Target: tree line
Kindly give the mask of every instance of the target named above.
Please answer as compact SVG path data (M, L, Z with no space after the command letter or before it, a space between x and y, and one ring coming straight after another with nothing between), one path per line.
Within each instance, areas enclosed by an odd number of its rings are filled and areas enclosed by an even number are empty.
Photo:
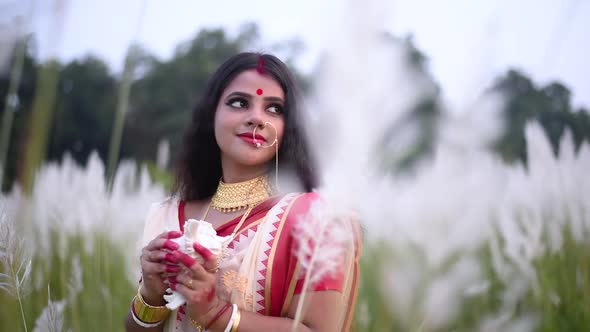
M129 108L125 121L120 158L130 158L149 164L155 162L158 143L164 139L169 141L172 157L178 149L183 130L190 117L190 110L211 73L226 59L237 52L251 48L261 42L256 24L246 24L235 37L220 29L203 29L192 39L179 44L170 60L161 60L139 46L132 48L136 65L131 90ZM66 63L57 63L58 79L56 88L55 109L52 115L45 157L46 162L60 160L66 152L83 165L91 152L96 150L103 161L107 159L110 139L121 80L102 59L89 55ZM570 130L578 147L583 140L590 141L590 116L587 109L575 109L571 104L571 91L563 84L556 81L541 87L520 71L511 69L496 79L492 88L503 93L508 98L503 114L506 125L505 131L493 148L507 161L526 160L524 124L534 118L542 124L556 152L559 140L566 130ZM30 41L24 56L22 78L17 92L16 109L12 125L2 189L7 191L22 174L23 156L31 136L31 112L41 65L35 54L35 48ZM432 133L440 111L437 102L438 92L415 107L412 113L421 125L423 134L414 153L403 161L408 165L419 156L425 153L435 137ZM415 68L435 82L428 70L426 56L415 48L410 38L394 40L406 46L412 56ZM282 57L292 64L302 47L301 42L289 41L272 48L282 50ZM0 73L0 98L5 101L9 87L10 74ZM310 91L312 79L294 70L305 91Z

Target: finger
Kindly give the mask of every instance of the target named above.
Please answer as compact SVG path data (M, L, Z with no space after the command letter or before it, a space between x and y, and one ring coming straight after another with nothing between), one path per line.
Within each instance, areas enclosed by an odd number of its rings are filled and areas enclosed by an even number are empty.
M201 288L194 290L181 283L171 284L170 287L184 296L188 303L209 303L209 301L211 290L208 288Z
M144 262L142 265L142 273L145 277L147 275L158 274L158 275L165 272L170 268L175 268L172 266L168 265L159 263L149 262ZM176 272L180 271L180 267L174 267L179 270Z
M183 235L182 232L178 231L167 231L161 233L149 243L146 247L150 249L157 249L161 248L166 241L165 240L173 239L181 237ZM176 249L172 249L170 250L174 250Z
M165 261L172 264L178 264L179 261L178 256L173 253L167 252L166 251L164 258Z
M172 239L181 237L183 235L182 232L178 231L166 231L161 233L152 240L152 242L157 240L168 239Z
M193 276L187 271L184 272L180 273L175 276L169 276L167 279L170 283L183 284L189 288L195 290L207 287L208 289L210 284L215 282L211 280L205 280L197 279Z
M205 261L205 262L214 260L215 256L210 250L205 247L201 245L197 242L194 242L193 245L194 250L202 256Z
M211 274L213 273L208 271L200 264L195 264L190 267L188 272L193 276L191 277L201 280L207 280L213 276L214 279L214 274Z
M154 239L171 239L180 237L183 235L182 232L178 231L166 231L161 233Z
M177 253L179 260L180 263L185 266L189 269L196 265L199 265L197 260L186 254L178 251L175 253Z
M195 259L188 255L184 253L180 253L180 264L184 265L189 270L191 274L194 278L202 280L206 280L211 277L211 272L206 271L202 265Z
M175 275L173 274L178 274L183 269L179 266L178 266L167 264L147 262L146 262L142 264L142 274L144 275L153 274L157 274L162 275L165 273Z
M169 239L157 238L153 240L143 249L145 249L149 251L151 251L163 249L167 249L173 251L178 249L179 245L175 242Z
M158 250L152 251L144 250L142 254L141 259L149 262L154 262L159 263L163 261L167 263L173 264L177 264L178 260L177 255L174 254L169 252Z
M204 268L208 271L212 271L216 269L217 267L217 256L212 253L209 249L203 246L196 242L193 245L194 250L202 256L204 260Z

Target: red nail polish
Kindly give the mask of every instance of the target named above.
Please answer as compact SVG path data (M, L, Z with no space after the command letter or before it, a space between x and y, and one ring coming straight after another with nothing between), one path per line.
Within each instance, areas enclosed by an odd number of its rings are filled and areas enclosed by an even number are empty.
M191 257L185 254L181 258L181 263L190 268L190 267L194 265L197 261Z
M173 283L177 283L177 279L176 276L170 276L169 275L168 280L171 284Z
M164 243L164 247L170 250L177 250L179 247L180 246L176 243L170 240L168 240Z
M212 252L205 247L196 242L193 244L193 248L206 260L209 261L212 257L213 256Z
M178 263L178 260L176 256L171 253L166 253L165 258L165 260L171 263Z
M174 238L178 238L178 237L182 236L182 233L179 231L169 231L167 235L168 239Z
M167 265L166 266L166 272L176 273L180 271L181 269L181 268L177 266Z

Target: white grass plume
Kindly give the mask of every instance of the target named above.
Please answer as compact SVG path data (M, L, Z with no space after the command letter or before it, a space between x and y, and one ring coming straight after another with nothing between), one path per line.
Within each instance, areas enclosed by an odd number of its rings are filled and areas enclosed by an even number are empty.
M121 162L113 183L112 191L108 193L104 177L104 165L95 151L90 156L85 167L79 165L69 155L65 155L61 162L44 164L37 173L32 195L28 197L22 195L18 187L4 197L8 208L19 209L19 217L27 222L23 223L24 235L27 239L34 239L30 244L31 250L42 257L57 251L62 259L66 257L67 240L73 236L83 236L84 252L93 253L96 247L94 241L97 234L102 234L121 247L127 263L129 280L134 282L138 280L139 263L137 259L141 234L145 217L144 208L154 202L161 201L166 194L162 186L153 182L144 167L139 170L134 162L126 161ZM57 243L51 241L48 235L54 232L61 234Z
M7 216L3 206L0 210L0 261L2 265L2 272L0 274L0 288L18 300L21 316L25 331L27 331L26 320L24 313L22 301L25 296L31 291L31 269L32 259L27 251L24 239L17 234L16 227L13 220Z
M33 332L62 332L64 323L64 312L66 304L66 300L56 301L51 300L50 288L48 284L48 304L43 310L39 317L37 318Z
M309 212L301 217L293 231L293 236L297 241L295 254L302 269L304 276L303 289L298 304L294 320L293 329L297 328L295 324L300 323L307 292L325 277L330 277L343 272L344 260L350 250L354 250L353 239L353 231L350 225L352 214L345 215L342 211L333 210L321 200L312 201Z
M442 330L455 319L464 299L462 289L474 289L490 283L483 274L479 253L488 245L491 252L493 268L506 287L501 296L502 302L497 325L482 323L482 331L494 325L500 330L530 331L536 324L534 313L514 317L515 307L535 284L537 275L532 261L544 253L562 250L564 225L570 226L577 241L590 241L590 178L586 175L590 167L590 148L584 143L576 153L571 135L566 133L562 138L559 158L554 155L539 123L529 124L526 129L528 165L506 165L486 147L501 131L500 112L503 106L499 96L489 94L477 99L484 92L471 84L462 96L443 110L431 156L406 175L381 174L377 160L390 152L381 141L393 124L404 118L416 101L430 95L431 87L412 71L404 53L382 38L383 22L375 12L386 12L384 0L362 2L347 1L349 16L333 37L341 39L329 41L317 84L318 95L313 110L315 131L319 133L313 137L323 171L323 186L319 190L326 201L342 209L354 207L367 230L367 240L385 240L400 258L384 268L389 298L395 315L407 327L422 323L425 330ZM445 272L439 270L454 257L458 257ZM491 78L479 77L478 81L491 83Z
M67 284L68 296L68 300L73 302L78 294L82 291L83 287L83 273L80 260L80 256L76 255L72 260L72 273L69 278Z

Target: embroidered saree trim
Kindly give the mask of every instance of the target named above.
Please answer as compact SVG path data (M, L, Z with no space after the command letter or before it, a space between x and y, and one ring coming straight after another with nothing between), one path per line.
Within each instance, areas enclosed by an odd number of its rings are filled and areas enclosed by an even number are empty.
M267 316L270 315L271 304L273 299L272 298L271 292L273 264L275 256L276 250L282 231L284 225L287 217L288 217L292 207L297 200L305 194L301 194L295 197L294 197L288 201L288 204L282 215L278 225L277 226L276 234L274 236L268 260L265 284L265 311Z
M297 259L297 262L287 290L287 292L283 306L281 310L281 316L284 317L286 316L291 305L294 295L297 282L298 281L301 268L299 261Z

